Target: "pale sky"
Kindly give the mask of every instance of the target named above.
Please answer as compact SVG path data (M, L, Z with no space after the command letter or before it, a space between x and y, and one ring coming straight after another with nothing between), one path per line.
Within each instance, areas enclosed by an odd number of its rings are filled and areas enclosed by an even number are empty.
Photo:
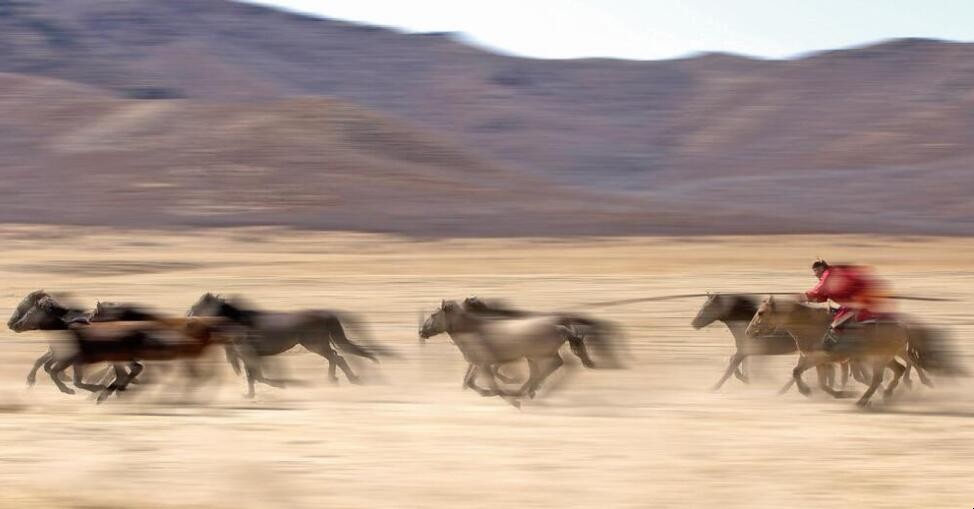
M710 50L769 58L785 58L812 51L853 46L896 37L923 37L974 42L974 0L573 0L251 0L256 3L327 17L391 27L409 32L460 31L473 43L509 54L542 58L611 57L634 59L664 59Z

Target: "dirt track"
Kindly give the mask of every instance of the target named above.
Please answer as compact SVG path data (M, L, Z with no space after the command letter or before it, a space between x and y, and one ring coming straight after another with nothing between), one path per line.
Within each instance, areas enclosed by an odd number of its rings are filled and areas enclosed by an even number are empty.
M42 334L0 333L0 507L146 507L748 507L969 507L973 504L974 402L969 381L942 381L936 390L903 391L895 404L857 412L851 402L773 394L788 375L791 357L753 364L760 378L748 388L733 379L717 394L708 391L732 351L728 332L715 327L696 332L687 325L701 302L695 299L607 308L605 316L625 325L632 369L621 371L570 370L520 410L459 388L464 365L454 347L441 337L422 347L416 341L417 310L435 307L439 299L468 296L505 297L526 308L553 309L590 301L712 290L794 290L811 284L807 263L816 256L873 263L904 293L959 298L960 303L904 303L905 310L948 325L964 351L972 353L969 305L974 272L971 240L847 237L826 241L809 237L661 239L407 241L389 237L283 232L255 229L169 234L9 226L0 230L4 251L0 307L5 317L26 293L37 288L73 292L79 301L92 306L95 299L143 302L180 314L204 291L244 294L267 308L334 307L363 313L378 340L396 348L402 357L379 364L355 363L368 380L367 386L331 385L326 380L323 361L307 353L285 356L288 372L311 385L282 390L259 386L256 401L243 400L244 383L220 363L218 387L198 393L198 404L177 403L179 394L156 387L98 407L83 397L61 395L43 375L35 388L25 389L23 380L32 360L44 350Z

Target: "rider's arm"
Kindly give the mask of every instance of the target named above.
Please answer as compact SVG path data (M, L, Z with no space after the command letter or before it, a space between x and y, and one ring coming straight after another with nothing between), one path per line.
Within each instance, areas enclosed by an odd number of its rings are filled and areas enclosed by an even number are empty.
M825 302L829 298L825 290L825 286L829 275L825 275L813 288L804 294L807 300L813 302Z

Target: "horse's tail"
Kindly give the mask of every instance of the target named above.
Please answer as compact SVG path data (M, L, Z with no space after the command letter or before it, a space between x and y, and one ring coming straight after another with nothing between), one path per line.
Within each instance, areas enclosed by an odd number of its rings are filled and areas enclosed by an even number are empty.
M330 337L333 344L344 352L367 358L378 364L378 355L391 355L389 351L381 347L370 345L369 348L355 344L349 340L342 325L343 320L347 324L359 334L367 335L367 331L362 322L351 315L343 312L340 319L338 313L319 314L319 318Z
M957 353L951 347L944 331L924 326L909 326L908 331L908 355L913 363L925 370L945 375L958 376L967 376L971 373L966 367L959 363Z
M226 358L233 370L236 375L240 375L241 371L240 358L235 346L231 344L224 344Z
M578 356L586 367L592 368L596 367L588 352L588 346L591 346L600 361L600 368L617 368L623 366L613 343L621 337L615 327L609 322L572 315L566 315L561 318L560 325L566 329L565 335L573 353Z

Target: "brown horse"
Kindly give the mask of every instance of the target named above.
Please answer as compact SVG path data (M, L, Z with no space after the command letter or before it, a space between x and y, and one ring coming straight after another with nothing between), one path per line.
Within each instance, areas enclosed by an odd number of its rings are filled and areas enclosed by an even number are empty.
M36 330L67 330L71 324L84 324L90 322L131 321L150 320L158 318L158 315L139 306L128 304L119 304L98 302L96 308L90 311L65 306L55 300L53 296L43 290L37 290L27 295L17 307L8 322L8 328L18 333ZM37 359L27 377L27 386L35 385L37 371L42 367L49 373L54 362L54 348L49 348L47 352ZM91 391L103 390L105 385L80 382L77 387ZM116 366L116 372L121 368Z
M141 361L165 361L199 358L212 344L226 344L241 332L227 320L220 318L167 318L150 321L93 323L89 325L72 325L67 329L74 341L63 347L55 347L55 362L51 370L51 378L61 391L69 394L74 393L62 383L58 375L69 367L74 367L76 373L80 373L82 366L99 362L108 362L116 365L116 379L98 395L98 403L117 391L123 391L143 369ZM200 379L200 375L193 363L187 362L188 385ZM128 372L117 369L118 363L127 363L132 369Z
M884 392L884 398L891 396L905 370L895 359L898 355L910 358L921 368L940 369L948 364L943 359L941 353L933 348L934 342L931 337L931 346L912 347L922 349L912 353L908 350L910 335L909 327L897 321L879 321L852 328L846 331L835 347L827 350L823 348L822 337L833 317L827 310L809 306L793 301L770 297L761 304L747 328L748 335L755 336L776 329L783 329L793 336L801 356L793 371L793 379L801 394L810 395L810 390L801 379L801 375L805 370L828 363L859 360L871 367L872 377L869 387L856 404L864 407L882 383L884 371L888 366L894 373L894 377ZM824 384L820 384L823 390L836 397L845 395Z

